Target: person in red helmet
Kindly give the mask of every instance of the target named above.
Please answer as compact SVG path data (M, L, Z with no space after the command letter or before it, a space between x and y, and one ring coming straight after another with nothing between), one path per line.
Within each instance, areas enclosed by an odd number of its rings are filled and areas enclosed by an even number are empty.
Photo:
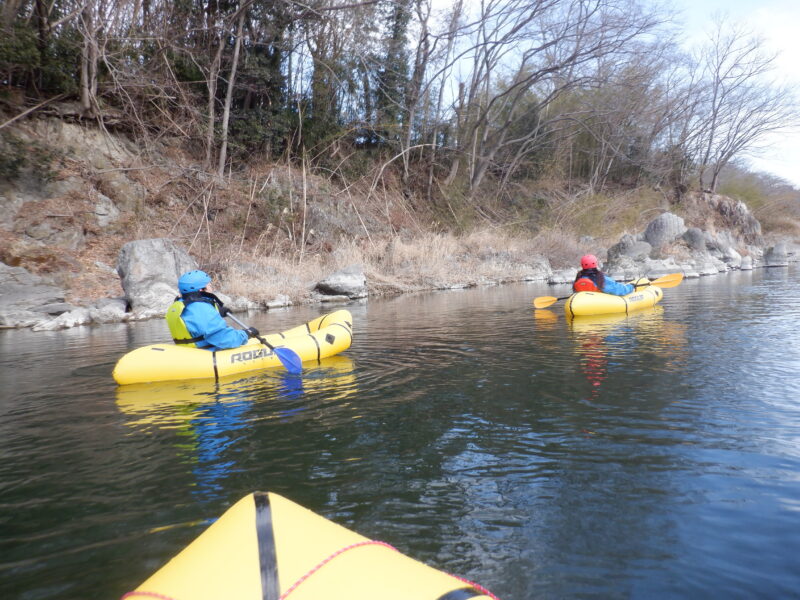
M630 293L636 288L631 284L619 283L599 270L597 257L591 254L586 254L581 259L581 269L577 274L573 286L574 292L587 291L599 291L605 293L621 296Z

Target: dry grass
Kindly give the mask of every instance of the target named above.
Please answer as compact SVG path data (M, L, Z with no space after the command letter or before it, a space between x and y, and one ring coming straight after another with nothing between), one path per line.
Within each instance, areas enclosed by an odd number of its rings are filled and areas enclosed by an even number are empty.
M308 300L313 294L314 284L330 274L351 265L359 265L364 269L372 295L476 285L493 282L519 281L533 275L543 256L557 257L559 266L572 265L584 249L562 233L546 232L533 237L511 234L496 228L483 228L461 235L445 233L423 232L412 235L366 239L342 239L333 252L305 253L302 260L296 250L286 249L279 254L256 256L236 256L231 252L231 259L213 264L213 269L220 278L221 286L226 293L264 302L283 294L296 303Z

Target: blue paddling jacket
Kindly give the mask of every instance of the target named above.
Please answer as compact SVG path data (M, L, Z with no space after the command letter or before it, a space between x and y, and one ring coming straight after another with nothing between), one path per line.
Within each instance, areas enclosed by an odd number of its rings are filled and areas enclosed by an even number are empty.
M226 323L220 312L222 305L214 295L204 292L193 292L180 296L168 311L167 320L172 331L176 321L182 322L196 347L213 351L238 347L246 343L248 339L248 335L246 331L233 328ZM176 338L176 343L185 343L189 342Z
M585 286L578 285L578 281L589 279L594 285L596 290L609 294L620 296L628 294L634 291L635 287L631 284L617 282L612 278L597 269L583 269L578 272L573 287L574 291L591 291Z

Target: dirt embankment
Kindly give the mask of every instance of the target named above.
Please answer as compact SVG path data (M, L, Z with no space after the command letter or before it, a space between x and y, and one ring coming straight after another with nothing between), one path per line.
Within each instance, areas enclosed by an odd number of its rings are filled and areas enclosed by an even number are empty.
M117 255L126 241L166 237L187 250L203 268L213 273L226 293L266 303L280 295L298 303L312 299L314 284L332 272L354 264L362 265L371 294L388 293L547 278L555 269L572 268L580 254L591 251L602 257L623 233L640 232L656 215L682 209L688 225L719 222L710 203L696 202L675 208L658 190L625 190L614 196L561 196L537 213L527 209L490 218L483 211L460 205L458 216L448 201L449 226L439 222L444 216L426 202L400 194L388 169L379 180L373 176L344 181L287 165L251 163L248 168L220 180L203 171L185 147L164 139L145 150L122 136L111 135L91 126L51 118L25 120L1 131L0 198L4 209L0 215L0 263L25 269L64 289L66 302L76 306L123 295L116 269ZM454 234L453 221L470 221ZM520 203L541 204L521 196Z
M309 295L311 285L332 271L356 263L363 265L373 294L527 278L541 272L541 254L561 254L565 260L580 249L556 235L524 236L488 222L458 236L437 223L432 212L418 207L383 182L379 189L367 178L348 185L285 165L256 165L221 181L203 172L182 148L164 141L145 158L140 148L122 137L106 135L94 128L52 119L27 121L2 132L5 157L0 168L0 195L6 208L0 220L0 262L25 268L66 288L69 301L79 305L104 297L122 294L115 268L120 246L134 239L168 237L188 250L202 266L214 272L230 292L262 301L283 293L300 302Z

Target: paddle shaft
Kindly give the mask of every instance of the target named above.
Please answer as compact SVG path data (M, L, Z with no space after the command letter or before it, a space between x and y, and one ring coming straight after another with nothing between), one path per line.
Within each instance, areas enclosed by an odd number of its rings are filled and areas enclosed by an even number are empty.
M275 347L267 342L265 338L260 336L255 336L257 340L273 352L277 357L281 363L290 373L297 374L302 373L302 360L295 350L284 347ZM230 317L232 320L245 330L250 328L237 318L228 310L226 316Z
M228 312L226 316L230 317L232 320L245 330L249 329L249 326L241 321L230 312ZM275 350L274 346L270 344L261 336L256 336L256 340L257 339L271 350Z

